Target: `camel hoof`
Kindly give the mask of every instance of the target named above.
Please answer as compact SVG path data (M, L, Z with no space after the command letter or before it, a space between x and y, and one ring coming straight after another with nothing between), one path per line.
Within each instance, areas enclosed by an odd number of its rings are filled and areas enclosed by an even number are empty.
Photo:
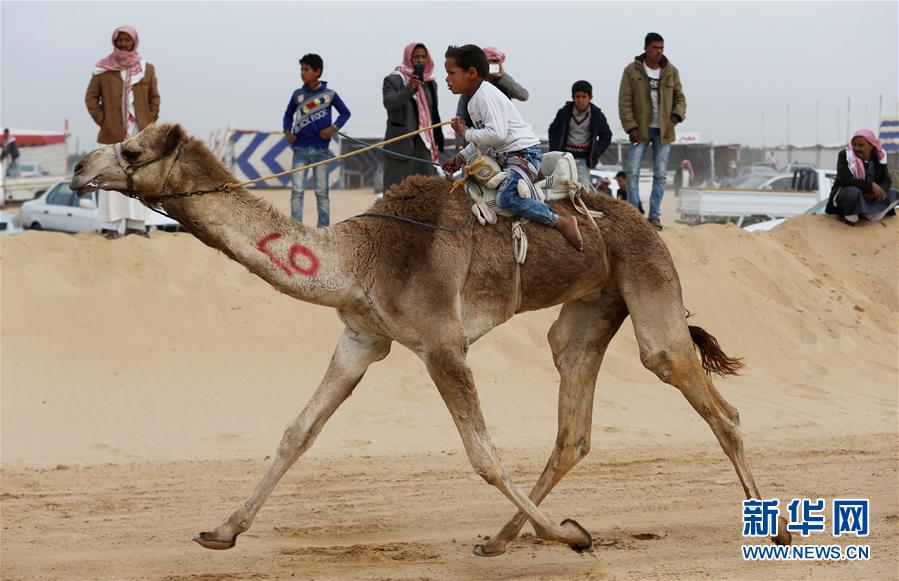
M484 557L493 557L501 555L505 553L505 549L498 550L485 548L485 545L477 544L479 545L475 545L472 552L477 556Z
M792 541L792 536L790 532L789 532L784 525L783 527L779 527L777 537L771 537L771 540L777 545L791 545Z
M792 536L790 532L787 528L788 524L786 520L782 516L778 520L778 535L770 539L777 545L790 545L792 540Z
M787 546L792 544L792 536L790 532L786 531L779 531L777 537L772 537L772 541L777 545L782 545Z
M199 544L205 548L215 550L226 550L234 547L236 543L236 536L227 541L220 540L213 537L213 533L207 532L202 532L195 535L192 540Z
M586 544L569 544L570 548L579 554L593 551L593 542L592 535L582 526L573 519L565 519L559 525L563 527L567 525L573 526L580 531L583 535L588 540Z

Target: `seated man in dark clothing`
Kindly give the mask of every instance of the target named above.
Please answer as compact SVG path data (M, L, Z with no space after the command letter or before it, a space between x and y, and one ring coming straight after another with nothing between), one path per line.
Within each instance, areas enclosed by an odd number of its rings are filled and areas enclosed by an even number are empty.
M899 201L899 191L893 188L887 165L887 157L879 140L869 129L863 129L856 132L845 149L838 154L837 174L826 209L826 213L839 215L844 223L854 227L861 215L870 221L878 221L888 214L895 214L894 209Z
M626 187L627 181L627 177L626 172L620 171L616 174L615 178L618 185L617 198L620 200L627 201L627 191ZM639 200L639 204L637 208L640 212L640 213L646 215L642 204L642 200Z

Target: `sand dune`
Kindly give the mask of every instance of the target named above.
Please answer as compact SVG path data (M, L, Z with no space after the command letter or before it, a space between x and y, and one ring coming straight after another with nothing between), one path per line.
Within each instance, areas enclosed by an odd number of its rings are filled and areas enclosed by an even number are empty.
M883 560L832 567L721 569L728 559L742 566L737 549L718 560L678 554L676 514L651 508L644 495L692 499L678 460L697 463L704 499L694 499L696 510L719 522L734 518L743 492L708 428L676 391L642 368L629 322L611 344L599 377L594 424L594 451L548 501L551 513L580 519L597 536L598 562L533 540L488 567L467 554L472 534L492 534L511 512L508 502L472 475L451 420L418 358L400 346L372 368L349 401L334 415L304 462L297 466L235 550L225 555L193 549L187 531L216 525L250 490L288 422L296 415L324 372L341 326L334 312L283 296L230 260L186 234L153 233L151 240L131 237L111 242L96 236L33 232L2 240L1 340L3 577L116 577L209 574L284 577L296 566L299 577L338 578L377 576L409 578L702 576L895 577L897 528L897 220L849 228L823 216L802 216L768 233L747 233L734 227L668 228L662 233L681 275L686 306L728 352L746 358L744 375L715 382L726 398L740 409L746 442L760 486L774 494L851 494L878 499ZM557 376L545 337L557 309L520 315L473 345L470 357L492 435L524 486L536 477L555 437ZM171 549L151 554L114 542L136 508L144 512L136 521L171 513L177 505L189 512L177 515L174 532L161 518L145 525ZM672 555L650 557L631 536L645 529L664 530ZM357 192L334 199L337 219L362 211L372 198ZM47 486L52 493L77 493L64 510L49 512L33 494ZM57 529L64 557L39 556L32 548L52 542L42 534L48 527ZM609 461L625 463L630 456L658 462L659 470L609 471ZM381 521L367 512L356 485L383 499ZM597 481L607 488L586 517L573 494L596 495ZM724 527L717 551L739 546L739 533ZM617 500L632 508L614 524L604 516ZM792 442L812 463L787 461ZM397 484L373 489L372 473ZM134 490L159 492L136 505ZM118 565L114 572L97 564L109 557ZM306 518L327 505L328 519ZM419 534L422 518L432 530ZM69 471L45 471L61 464Z

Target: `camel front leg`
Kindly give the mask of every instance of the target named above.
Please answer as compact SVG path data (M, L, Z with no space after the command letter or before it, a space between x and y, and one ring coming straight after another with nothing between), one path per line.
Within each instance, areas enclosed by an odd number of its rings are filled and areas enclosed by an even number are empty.
M430 349L423 355L427 368L448 408L460 434L471 464L475 471L490 484L496 487L531 521L538 536L542 539L566 544L578 552L592 549L592 538L589 532L575 521L568 518L557 525L543 514L531 500L512 480L499 458L484 421L471 372L464 359L463 342L460 332L458 341Z
M304 409L285 431L274 460L248 500L222 524L212 531L199 533L192 539L202 546L211 549L229 549L235 545L237 536L249 529L257 513L282 477L293 464L312 444L326 422L360 381L369 365L386 357L390 349L390 341L380 338L363 335L346 328L340 339L325 376Z
M589 303L578 301L565 304L548 335L555 365L561 377L558 402L558 429L555 445L543 471L530 493L530 499L538 506L568 472L590 452L594 392L598 374L605 351L627 315L627 309L617 290L611 289L595 301ZM526 521L526 515L520 511L487 542L475 547L474 553L479 556L495 556L505 553L507 543L516 538Z

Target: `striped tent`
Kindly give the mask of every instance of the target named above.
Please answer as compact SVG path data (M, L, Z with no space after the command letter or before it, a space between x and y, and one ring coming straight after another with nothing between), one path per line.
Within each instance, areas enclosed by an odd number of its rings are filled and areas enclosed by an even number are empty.
M281 132L273 132L250 130L238 130L230 129L227 134L222 155L223 162L238 180L247 181L289 170L292 166L292 150ZM328 165L328 180L331 188L340 188L340 182L342 162L335 162ZM291 179L289 175L250 186L258 188L275 187L288 187ZM341 149L339 139L333 139L331 145L332 154L336 157ZM307 187L312 187L312 176L310 175ZM213 147L217 149L219 145L213 142Z
M899 118L885 118L881 120L878 136L882 143L886 152L894 154L899 152Z

